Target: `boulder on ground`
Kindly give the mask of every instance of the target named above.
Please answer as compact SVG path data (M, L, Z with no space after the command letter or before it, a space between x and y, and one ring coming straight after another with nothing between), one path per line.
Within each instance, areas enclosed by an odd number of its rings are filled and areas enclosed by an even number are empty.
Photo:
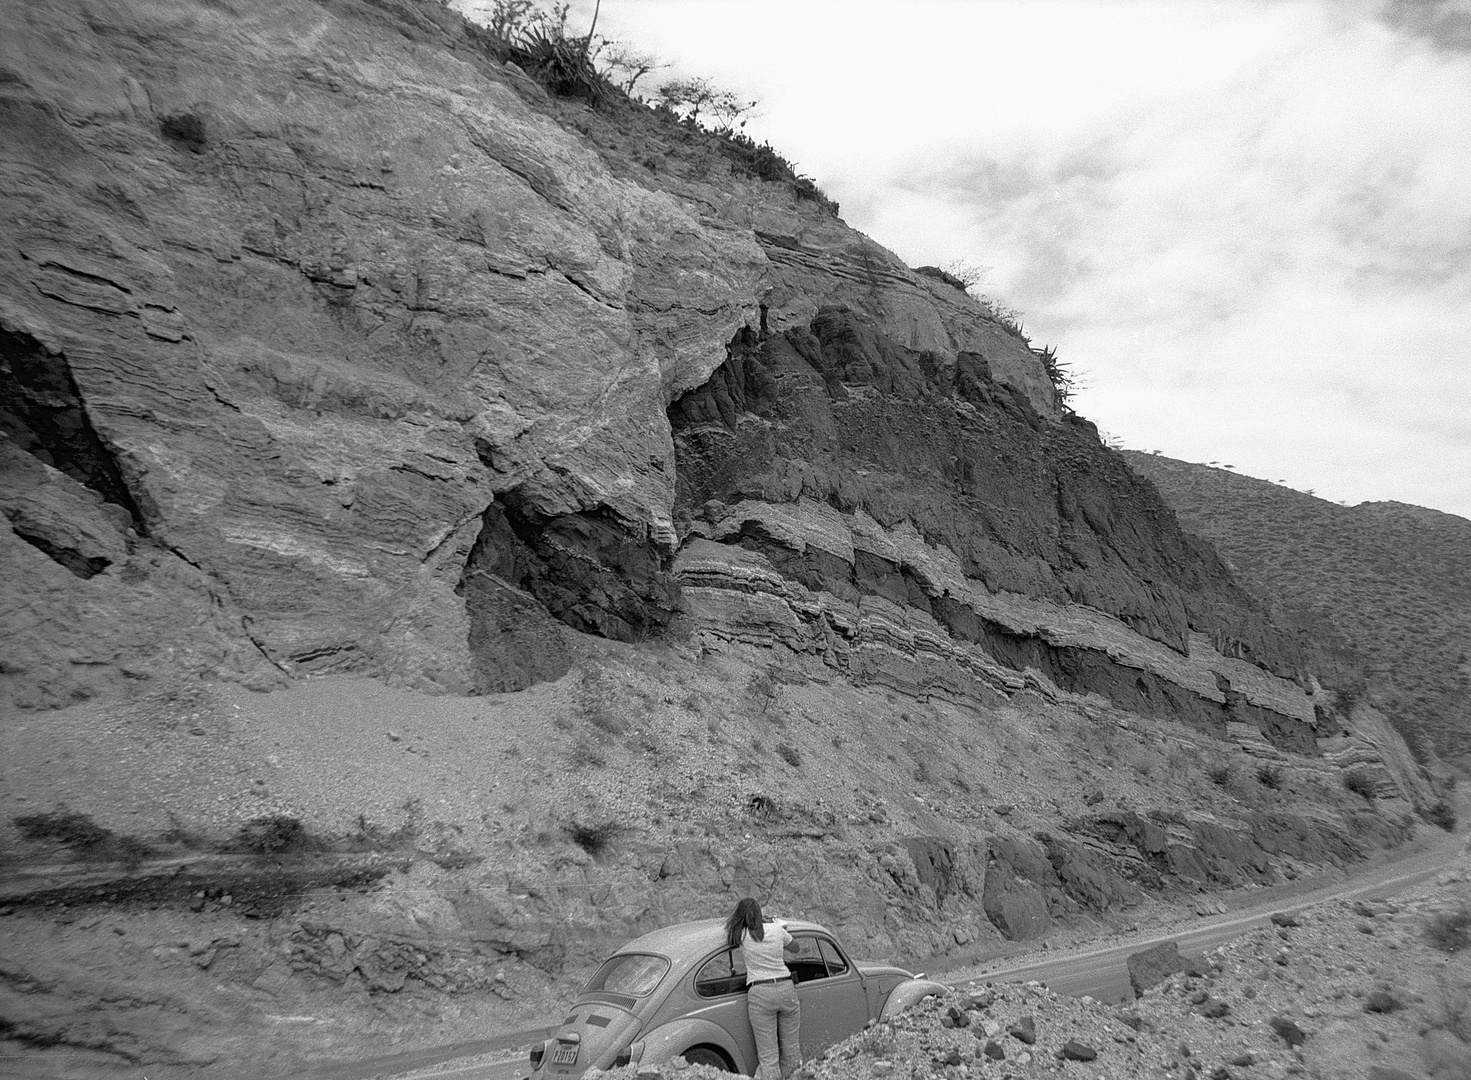
M1127 959L1127 967L1132 988L1136 997L1142 996L1145 990L1157 985L1172 975L1186 970L1188 960L1180 954L1176 941L1167 941L1141 952L1130 954Z

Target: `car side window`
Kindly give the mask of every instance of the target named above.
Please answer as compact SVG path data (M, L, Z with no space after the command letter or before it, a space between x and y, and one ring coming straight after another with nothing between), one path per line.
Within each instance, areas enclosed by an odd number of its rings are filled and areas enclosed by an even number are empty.
M795 954L787 954L786 959L787 968L793 973L795 983L799 984L828 976L828 970L819 946L819 940L814 934L793 934L797 948Z
M818 938L818 944L821 955L826 965L827 973L829 977L845 974L848 969L848 964L833 942L825 938Z
M738 949L727 949L706 961L696 973L694 982L696 993L703 998L716 997L745 991L746 970L743 959Z

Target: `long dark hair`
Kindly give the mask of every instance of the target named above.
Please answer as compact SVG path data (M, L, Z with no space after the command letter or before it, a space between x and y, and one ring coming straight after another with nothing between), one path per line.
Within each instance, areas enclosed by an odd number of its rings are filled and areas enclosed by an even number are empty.
M746 897L739 901L726 923L726 935L730 947L736 948L741 945L743 932L748 932L755 941L764 940L763 916L760 904L754 898Z

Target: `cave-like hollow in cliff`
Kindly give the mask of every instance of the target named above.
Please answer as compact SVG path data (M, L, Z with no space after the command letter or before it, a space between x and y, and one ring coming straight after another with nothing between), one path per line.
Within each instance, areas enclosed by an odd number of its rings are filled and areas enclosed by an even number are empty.
M582 632L625 642L643 641L660 635L679 609L679 588L662 553L605 507L573 514L547 515L540 513L516 490L492 503L482 514L482 526L457 586L470 619L469 644L477 693L507 692L561 676L571 664L570 653L552 619Z
M16 449L78 481L109 505L125 511L126 521L138 536L146 537L149 531L112 450L96 432L65 354L48 348L28 334L0 327L0 431ZM107 567L107 559L84 556L27 527L23 517L10 521L15 533L80 578L90 578Z

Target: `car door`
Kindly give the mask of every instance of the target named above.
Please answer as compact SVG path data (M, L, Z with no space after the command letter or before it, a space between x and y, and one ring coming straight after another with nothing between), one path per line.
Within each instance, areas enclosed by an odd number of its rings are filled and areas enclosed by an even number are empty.
M861 975L832 938L816 932L798 932L793 934L798 949L795 956L787 955L787 966L793 973L801 1006L800 1017L801 1046L804 1059L813 1057L827 1047L863 1029L870 1016Z
M714 1022L728 1033L746 1060L734 1062L738 1072L748 1065L753 1072L758 1058L748 1012L745 965L739 950L726 948L705 960L697 969L690 984L695 997L684 1015L697 1016Z

